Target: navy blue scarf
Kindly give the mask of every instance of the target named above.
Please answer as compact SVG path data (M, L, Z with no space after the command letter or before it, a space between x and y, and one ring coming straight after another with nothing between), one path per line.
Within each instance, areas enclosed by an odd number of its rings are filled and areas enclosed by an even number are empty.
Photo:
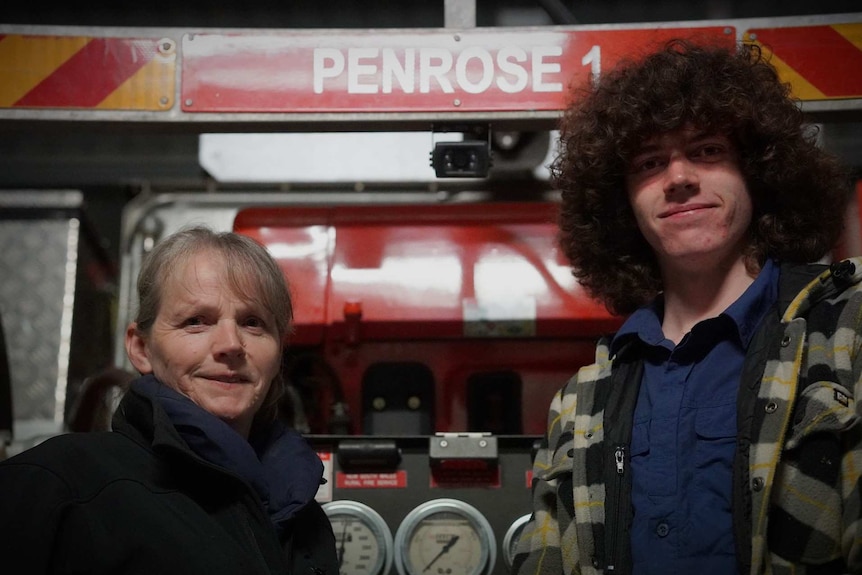
M264 433L246 440L226 423L197 405L190 399L158 381L152 374L135 379L131 388L152 400L163 408L180 435L194 452L207 461L222 467L247 481L258 494L275 527L279 529L300 509L313 499L321 482L323 466L319 458L302 436L278 421Z

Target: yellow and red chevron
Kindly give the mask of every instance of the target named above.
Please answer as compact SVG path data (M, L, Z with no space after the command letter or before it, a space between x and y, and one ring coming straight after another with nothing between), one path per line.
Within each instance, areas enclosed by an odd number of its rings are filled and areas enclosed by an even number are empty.
M744 41L757 43L771 59L782 79L791 84L793 94L801 100L824 100L862 97L862 22L841 24L759 29L748 30L744 36Z
M157 39L22 35L0 35L0 108L59 108L113 110L168 110L173 104L175 89L176 50L174 41L167 39Z

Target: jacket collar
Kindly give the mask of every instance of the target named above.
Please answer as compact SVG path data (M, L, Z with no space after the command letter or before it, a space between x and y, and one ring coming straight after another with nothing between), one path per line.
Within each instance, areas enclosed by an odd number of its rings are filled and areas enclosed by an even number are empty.
M303 437L279 423L267 430L264 436L254 438L250 443L220 420L199 407L190 400L148 375L134 381L115 414L113 426L115 430L129 432L130 427L142 440L149 441L154 451L161 452L168 450L179 451L186 457L240 479L249 485L259 497L274 524L279 527L314 498L321 482L323 470L322 462Z
M862 282L862 257L856 257L829 264L783 264L781 270L782 279L779 290L779 303L783 322L788 322L798 317L804 316L810 308L819 302L834 296L843 291L849 286Z

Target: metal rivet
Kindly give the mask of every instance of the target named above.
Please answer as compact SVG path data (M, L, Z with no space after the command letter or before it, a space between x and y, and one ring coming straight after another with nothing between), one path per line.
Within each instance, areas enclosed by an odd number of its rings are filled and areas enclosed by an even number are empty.
M384 410L386 406L386 402L385 398L381 397L376 397L372 399L372 406L374 410L380 411Z
M757 477L752 480L752 489L756 492L758 492L762 490L764 486L764 482L762 478L758 477Z
M444 439L439 442L439 446L443 448L447 447L448 445L448 441Z
M777 409L777 404L774 402L769 402L765 407L765 412L768 413L772 413L776 411Z
M455 107L456 106L457 107L461 105L461 103L460 99L455 99L453 103Z
M574 449L572 448L567 451L567 455L569 458L573 458L574 454Z
M783 347L787 347L790 343L792 338L788 335L787 335L783 337L783 338L780 345Z
M487 441L483 439L479 441L479 446L482 448L486 447L488 445Z
M158 49L160 53L165 55L173 53L175 49L175 45L174 41L168 38L160 40L158 45Z
M461 40L461 39L460 35L456 34L455 36L454 34L454 40L457 42Z
M186 99L185 102L185 106L192 106L193 102L193 100L191 99Z
M586 432L585 434L585 438L589 439L593 437L593 433L591 432Z

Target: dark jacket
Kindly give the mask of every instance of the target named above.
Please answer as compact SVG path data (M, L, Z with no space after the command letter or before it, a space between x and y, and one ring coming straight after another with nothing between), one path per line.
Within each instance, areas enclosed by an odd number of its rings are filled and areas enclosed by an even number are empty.
M127 393L114 416L114 432L66 434L48 440L0 464L0 557L6 573L40 573L231 575L283 574L300 575L338 575L334 538L328 518L314 499L303 506L278 534L254 489L240 477L197 456L184 442L160 405L133 390Z
M862 422L858 400L862 385L862 257L831 266L782 266L777 306L764 320L749 347L739 387L736 429L737 449L734 465L733 512L740 573L796 575L862 573ZM549 413L548 432L534 460L533 517L523 528L512 570L516 575L630 574L631 478L628 469L633 413L644 364L632 347L624 347L614 356L609 356L607 337L597 347L595 363L581 369L554 399Z

